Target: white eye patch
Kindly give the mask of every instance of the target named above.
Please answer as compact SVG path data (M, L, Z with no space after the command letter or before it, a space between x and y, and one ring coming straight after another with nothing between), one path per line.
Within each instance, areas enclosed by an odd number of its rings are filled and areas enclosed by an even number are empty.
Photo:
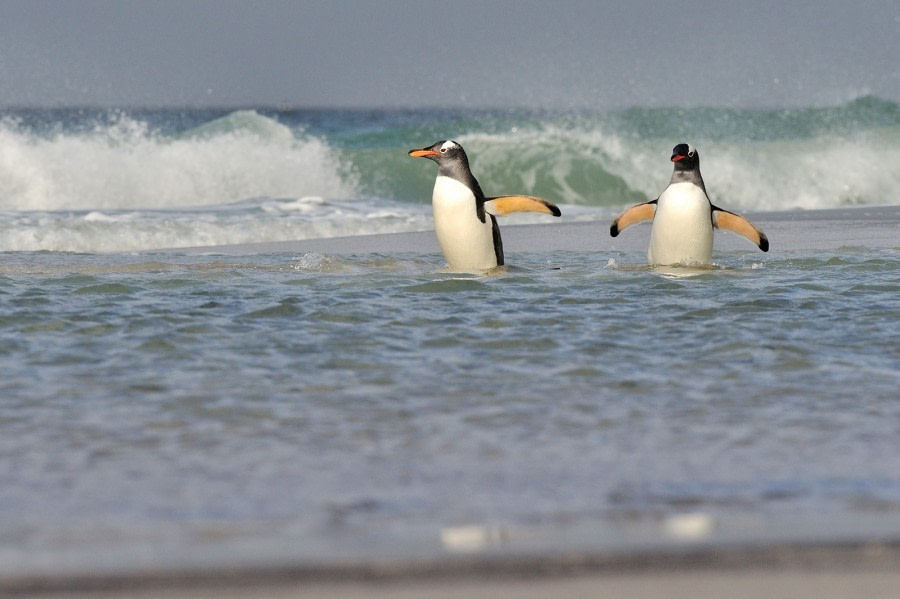
M450 149L454 148L459 147L457 143L451 140L447 140L442 145L440 149L443 152L447 151Z
M695 153L695 148L691 145L689 145L688 148L688 157L693 157Z

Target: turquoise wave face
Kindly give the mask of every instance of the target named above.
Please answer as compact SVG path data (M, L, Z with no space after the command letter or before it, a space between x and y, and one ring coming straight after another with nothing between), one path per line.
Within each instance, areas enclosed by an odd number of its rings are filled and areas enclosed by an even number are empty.
M747 210L775 210L799 208L823 208L853 204L881 204L899 201L894 192L900 185L900 171L891 165L900 164L900 106L867 96L838 107L751 111L722 108L635 108L606 113L485 112L479 113L412 113L359 143L345 144L341 151L354 168L363 191L372 195L413 202L429 202L435 171L434 165L407 158L406 151L448 138L457 140L467 149L472 169L487 194L522 193L541 196L565 204L616 206L655 198L665 187L673 171L669 159L672 147L681 142L692 143L702 154L702 171L713 200L730 207Z

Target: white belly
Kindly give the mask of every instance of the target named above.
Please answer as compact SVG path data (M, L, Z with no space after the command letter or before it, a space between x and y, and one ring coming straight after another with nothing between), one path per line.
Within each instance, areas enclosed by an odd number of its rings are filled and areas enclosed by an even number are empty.
M498 266L494 248L491 219L486 215L484 224L477 218L474 195L469 188L455 180L444 176L437 176L432 199L435 230L439 244L450 269L461 271L483 271Z
M710 203L703 191L692 183L683 182L670 185L659 198L652 226L648 256L648 262L652 265L710 265L713 243L713 232Z

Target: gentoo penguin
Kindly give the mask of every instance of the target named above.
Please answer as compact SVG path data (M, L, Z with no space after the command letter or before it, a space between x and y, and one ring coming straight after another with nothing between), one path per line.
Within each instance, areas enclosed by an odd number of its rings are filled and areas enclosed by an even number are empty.
M653 220L647 262L651 265L710 265L713 244L713 228L729 230L747 238L765 252L770 248L766 235L746 218L714 206L709 200L699 167L699 153L691 146L683 143L674 147L671 160L674 164L674 171L670 183L660 196L655 200L630 207L613 221L609 232L613 238L630 226L646 220Z
M541 212L560 217L560 209L551 203L539 198L517 195L485 197L477 181L470 171L467 156L462 146L451 140L441 140L429 147L410 151L409 156L427 158L436 162L439 166L432 197L434 224L439 244L450 269L456 271L484 271L505 264L500 233L495 217L515 212Z

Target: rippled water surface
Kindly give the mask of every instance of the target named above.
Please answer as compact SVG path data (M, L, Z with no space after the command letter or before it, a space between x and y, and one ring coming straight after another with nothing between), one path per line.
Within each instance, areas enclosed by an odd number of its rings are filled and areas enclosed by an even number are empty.
M641 268L643 253L517 253L508 272L482 277L437 273L439 256L282 254L224 257L170 253L108 256L47 253L4 253L0 276L0 559L10 569L177 563L189 557L244 561L253 556L306 556L375 555L447 540L446 531L468 526L555 529L652 522L699 513L710 522L829 514L831 519L900 514L900 254L895 250L848 249L817 254L718 253L719 267L711 271L662 273Z

